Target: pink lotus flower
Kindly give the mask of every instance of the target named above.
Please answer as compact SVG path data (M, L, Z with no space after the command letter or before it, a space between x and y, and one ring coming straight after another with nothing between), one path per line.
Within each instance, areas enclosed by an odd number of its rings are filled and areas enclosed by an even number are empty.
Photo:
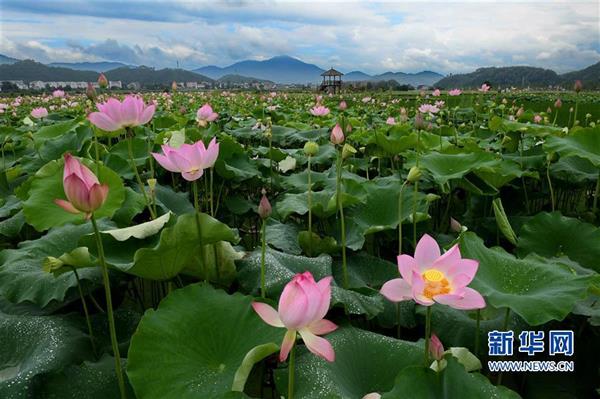
M441 93L439 89L435 89L432 94L432 96L437 97L438 97L442 94Z
M170 172L181 173L184 179L188 181L193 181L199 179L203 174L204 169L213 167L219 153L219 145L213 137L207 149L201 140L193 144L183 144L178 148L174 148L168 145L162 145L163 154L157 153L152 153L152 155L161 166Z
M342 111L347 109L347 103L345 101L341 101L338 106L339 110L343 110Z
M458 96L463 93L462 92L460 89L453 89L448 92L449 97L450 96Z
M43 118L48 116L48 112L46 108L42 107L36 107L38 108L33 108L31 112L31 116L38 119Z
M218 113L214 112L211 106L207 103L198 109L197 114L197 121L201 124L207 125L205 124L208 122L212 122L218 118Z
M145 105L143 99L129 94L122 102L115 98L111 98L104 103L97 104L98 112L93 112L89 114L88 119L96 126L102 130L112 132L123 128L144 125L152 119L155 111L155 104Z
M333 144L341 144L344 142L345 138L344 133L338 122L332 130L331 134L330 135L330 139Z
M75 214L84 213L86 218L89 219L94 211L100 208L104 203L108 195L109 187L105 184L100 184L97 178L87 167L82 164L68 153L64 155L64 162L63 183L64 191L68 201L61 199L55 199L54 203L62 208L67 212Z
M485 308L485 299L474 289L467 287L474 277L480 263L475 260L461 258L459 247L455 245L441 256L439 246L433 238L426 234L419 240L416 247L414 257L407 255L399 255L397 259L401 278L388 281L381 288L381 294L394 303L411 299L424 306L431 306L436 302L450 306L454 308L467 310Z
M542 120L542 117L539 115L535 115L533 119L535 123L539 124Z
M330 343L325 339L318 336L329 333L337 329L337 325L324 318L329 308L331 297L331 285L332 277L326 277L316 282L310 272L307 271L301 274L296 274L293 278L285 287L279 300L278 310L264 303L258 302L253 302L252 307L261 318L268 324L275 327L287 328L287 332L284 337L281 347L279 359L282 362L286 360L291 349L295 342L297 333L300 333L306 347L314 354L321 357L330 362L335 361L335 353Z
M388 117L386 121L386 124L389 125L395 125L396 123L395 118L391 117Z
M418 109L420 113L425 114L423 113L428 113L431 115L436 113L439 112L439 108L434 105L430 104L422 104Z
M554 106L557 110L558 109L562 107L562 102L560 98L559 98L555 101Z
M478 91L483 92L484 92L484 93L489 91L491 87L485 83L483 84L482 84L480 88L479 87Z
M446 103L442 100L439 100L435 102L435 106L439 109L443 107L445 104Z
M55 90L54 92L53 90L52 96L56 98L61 98L65 96L65 92L62 90Z
M324 116L330 113L330 110L326 107L321 105L317 105L311 109L310 112L313 116Z

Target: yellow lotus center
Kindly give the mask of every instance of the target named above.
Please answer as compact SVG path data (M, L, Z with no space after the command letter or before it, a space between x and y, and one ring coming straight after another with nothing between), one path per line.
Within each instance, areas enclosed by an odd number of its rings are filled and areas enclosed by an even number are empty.
M430 299L437 295L441 295L451 293L450 285L444 274L440 271L436 269L427 269L422 275L425 282L425 286L423 292L424 296Z

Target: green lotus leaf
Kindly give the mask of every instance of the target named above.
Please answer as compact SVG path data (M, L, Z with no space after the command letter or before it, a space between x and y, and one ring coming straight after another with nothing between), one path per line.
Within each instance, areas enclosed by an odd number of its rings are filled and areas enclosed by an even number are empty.
M382 399L412 398L417 399L430 399L434 398L445 399L460 399L464 398L483 399L495 398L500 399L516 399L521 398L518 394L503 386L494 386L489 380L479 373L470 373L449 353L445 358L447 366L442 372L438 373L429 368L416 366L404 368L397 376L394 387L391 391L382 395Z
M120 396L115 370L114 358L105 354L101 359L96 362L85 361L79 365L71 365L66 367L62 370L51 373L42 378L41 387L36 393L40 399L52 399L75 398L98 399L117 398ZM135 397L131 387L128 383L126 387L128 397ZM122 365L124 369L126 365L125 359L122 359Z
M252 298L238 294L229 295L206 284L195 284L174 291L162 301L157 310L147 310L133 337L129 351L127 373L137 396L148 399L156 398L165 399L207 398L218 397L231 390L234 386L239 389L245 384L240 379L245 371L238 372L241 365L248 363L247 354L257 347L271 343L279 345L286 330L272 327L263 322L251 307ZM259 361L262 356L249 356L252 361ZM260 353L266 355L269 351Z
M65 272L55 277L53 274L45 272L42 267L45 259L50 256L57 258L75 249L78 245L77 241L81 236L91 233L92 229L91 222L81 225L66 225L50 229L47 234L36 240L22 242L18 249L6 249L0 253L0 294L12 302L30 301L41 307L46 307L51 301L64 301L69 290L72 289L71 294L78 295L75 289L77 282L75 275L71 272ZM79 276L83 281L84 285L101 282L100 268L86 268L79 271ZM115 226L104 221L99 221L99 227L108 229Z
M385 392L393 388L396 375L405 367L423 364L423 350L422 345L412 342L404 341L351 327L341 327L336 331L324 336L331 344L335 352L335 361L330 363L307 351L303 351L297 356L296 369L296 378L294 388L294 397L300 399L332 399L361 398L365 395L372 392ZM287 369L276 370L276 385L279 392L287 392Z
M600 228L573 218L565 217L559 212L547 213L543 211L523 225L520 231L517 252L520 257L532 253L547 257L559 257L565 255L577 262L582 266L600 272Z
M592 163L595 167L600 167L600 126L593 128L583 128L575 131L571 134L563 137L551 136L547 137L544 146L545 151L550 152L555 152L564 157L575 156L586 159Z
M532 255L524 259L519 259L500 248L489 249L484 245L483 240L471 232L466 232L461 236L460 247L463 257L479 260L480 265L476 275L470 286L478 291L485 297L487 304L497 308L507 307L519 315L532 326L540 325L552 320L562 320L570 313L577 302L585 297L591 281L589 276L581 276L573 273L571 269L566 266L557 264L551 264L544 258Z
M92 355L88 338L78 329L75 324L60 316L13 316L0 313L0 371L0 397L5 398L34 397L35 393L36 383L43 374L59 370L73 363L79 363Z
M445 154L433 152L423 155L420 159L420 166L430 172L433 178L438 184L442 185L451 180L461 178L472 171L483 170L492 170L499 165L500 161L492 154L483 152L470 153L466 154L461 153L457 154Z

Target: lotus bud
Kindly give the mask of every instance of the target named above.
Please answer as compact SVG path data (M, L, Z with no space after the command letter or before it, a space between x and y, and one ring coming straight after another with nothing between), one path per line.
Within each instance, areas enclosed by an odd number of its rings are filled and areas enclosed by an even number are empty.
M423 117L421 113L417 113L415 116L414 121L415 128L419 130L424 128L425 126L425 122Z
M262 189L261 193L262 197L259 203L258 208L258 213L262 220L266 219L270 216L272 212L272 208L270 203L266 195L266 190Z
M97 95L96 91L93 85L89 82L88 81L86 91L86 95L89 100L94 101Z
M551 152L547 154L546 155L546 159L548 163L550 163L556 161L558 158L556 153L555 152Z
M330 137L331 142L336 145L338 144L342 144L344 142L345 138L344 133L338 122L332 130Z
M314 156L318 153L319 149L319 145L316 142L310 141L304 144L304 151L305 155L310 156Z
M346 102L342 100L339 104L339 110L343 110L342 111L347 109L347 104Z
M562 106L562 102L560 98L559 98L555 101L554 106L556 109L560 109Z
M357 153L357 151L354 147L349 144L345 143L342 150L342 159L346 159Z
M97 83L98 83L99 87L104 89L107 88L109 83L106 77L103 73L100 73Z
M427 193L425 197L425 200L429 203L439 200L441 198L439 195L431 193Z
M546 111L546 113L550 114L552 111L551 107L548 107Z
M420 178L422 174L421 170L416 166L413 166L409 171L407 178L407 181L413 183L417 182Z
M381 395L378 393L375 392L367 394L361 399L381 399Z
M460 233L462 230L462 225L455 219L451 217L450 220L450 230L456 233Z
M523 115L524 111L525 110L521 107L517 110L516 115L516 117L519 118Z
M439 339L435 334L431 334L429 350L429 352L432 358L438 361L443 359L444 353L444 349L443 345Z
M60 259L55 257L49 256L43 260L42 267L43 271L48 272L46 273L51 273L61 268L64 264L64 262Z
M172 91L176 91L178 87L177 82L175 81L173 81L171 85L171 89Z
M581 80L576 80L574 84L574 89L576 93L578 93L582 90L583 86Z

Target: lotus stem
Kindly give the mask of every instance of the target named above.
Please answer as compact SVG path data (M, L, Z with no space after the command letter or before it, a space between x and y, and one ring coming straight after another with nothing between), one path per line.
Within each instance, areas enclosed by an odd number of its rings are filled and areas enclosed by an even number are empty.
M339 216L340 216L341 232L342 258L343 282L344 289L348 289L349 284L348 277L347 265L346 250L346 238L345 225L341 183L342 175L342 165L343 161L342 154L341 148L338 152L336 188L336 196L338 204Z
M414 184L413 206L412 212L413 230L413 241L415 246L416 246L417 240L417 231L416 227L417 223L416 217L417 209L417 204L418 186L418 182L417 180Z
M99 259L101 267L106 299L107 314L112 348L115 359L115 370L119 387L121 398L126 399L125 383L121 364L121 360L118 343L114 318L112 301L108 268L106 264L104 251L101 236L94 216L92 213L91 220L97 245Z
M575 107L574 111L573 126L575 126L577 122L578 107L579 99L579 94L577 91L576 96Z
M260 276L261 288L261 297L266 299L265 278L265 268L266 246L266 219L262 219L261 236L261 272Z
M213 184L214 178L213 168L210 168L210 206L211 216L215 217L214 204L214 197Z
M202 239L202 231L200 217L201 211L199 203L199 199L198 186L197 180L194 180L192 184L194 201L195 213L195 217L198 234L199 242L199 253L201 261L200 268L204 267L205 263L204 251L204 247ZM209 274L208 269L205 273L205 280L208 281L209 279Z
M150 213L152 219L156 219L156 215L153 210L148 199L144 184L143 184L136 165L135 162L133 152L133 135L131 130L127 127L128 137L127 141L128 145L128 152L130 164L132 169L134 173L140 190L143 196L146 206Z
M402 236L402 223L403 217L402 219L403 211L403 191L406 184L406 181L404 181L400 188L399 194L398 205L398 243L399 241L398 248L398 253L399 255L403 253L402 250L403 239Z
M425 366L428 367L430 363L429 352L431 333L431 306L427 306L426 317L426 321L425 342Z
M597 210L598 204L598 199L600 196L600 171L597 180L596 185L593 202L592 208L592 212L595 214Z
M295 341L290 351L290 355L288 365L288 395L287 399L293 399L294 391L294 386L295 358Z
M550 163L549 159L547 163L546 174L547 179L550 195L551 205L551 209L553 213L555 210L555 197L551 179L550 172Z
M479 352L480 338L480 328L481 314L481 310L477 308L476 317L476 330L475 334L474 353L477 358Z
M82 288L80 279L76 267L71 266L77 282L78 291L79 293L86 320L88 331L90 337L90 341L95 357L98 354L96 349L95 340L92 327L88 309L84 294Z
M311 165L312 157L310 154L308 157L308 165L307 169L308 185L307 197L308 211L308 230L309 234L308 253L309 256L312 256L312 238L313 240L312 233L312 192L311 169Z

